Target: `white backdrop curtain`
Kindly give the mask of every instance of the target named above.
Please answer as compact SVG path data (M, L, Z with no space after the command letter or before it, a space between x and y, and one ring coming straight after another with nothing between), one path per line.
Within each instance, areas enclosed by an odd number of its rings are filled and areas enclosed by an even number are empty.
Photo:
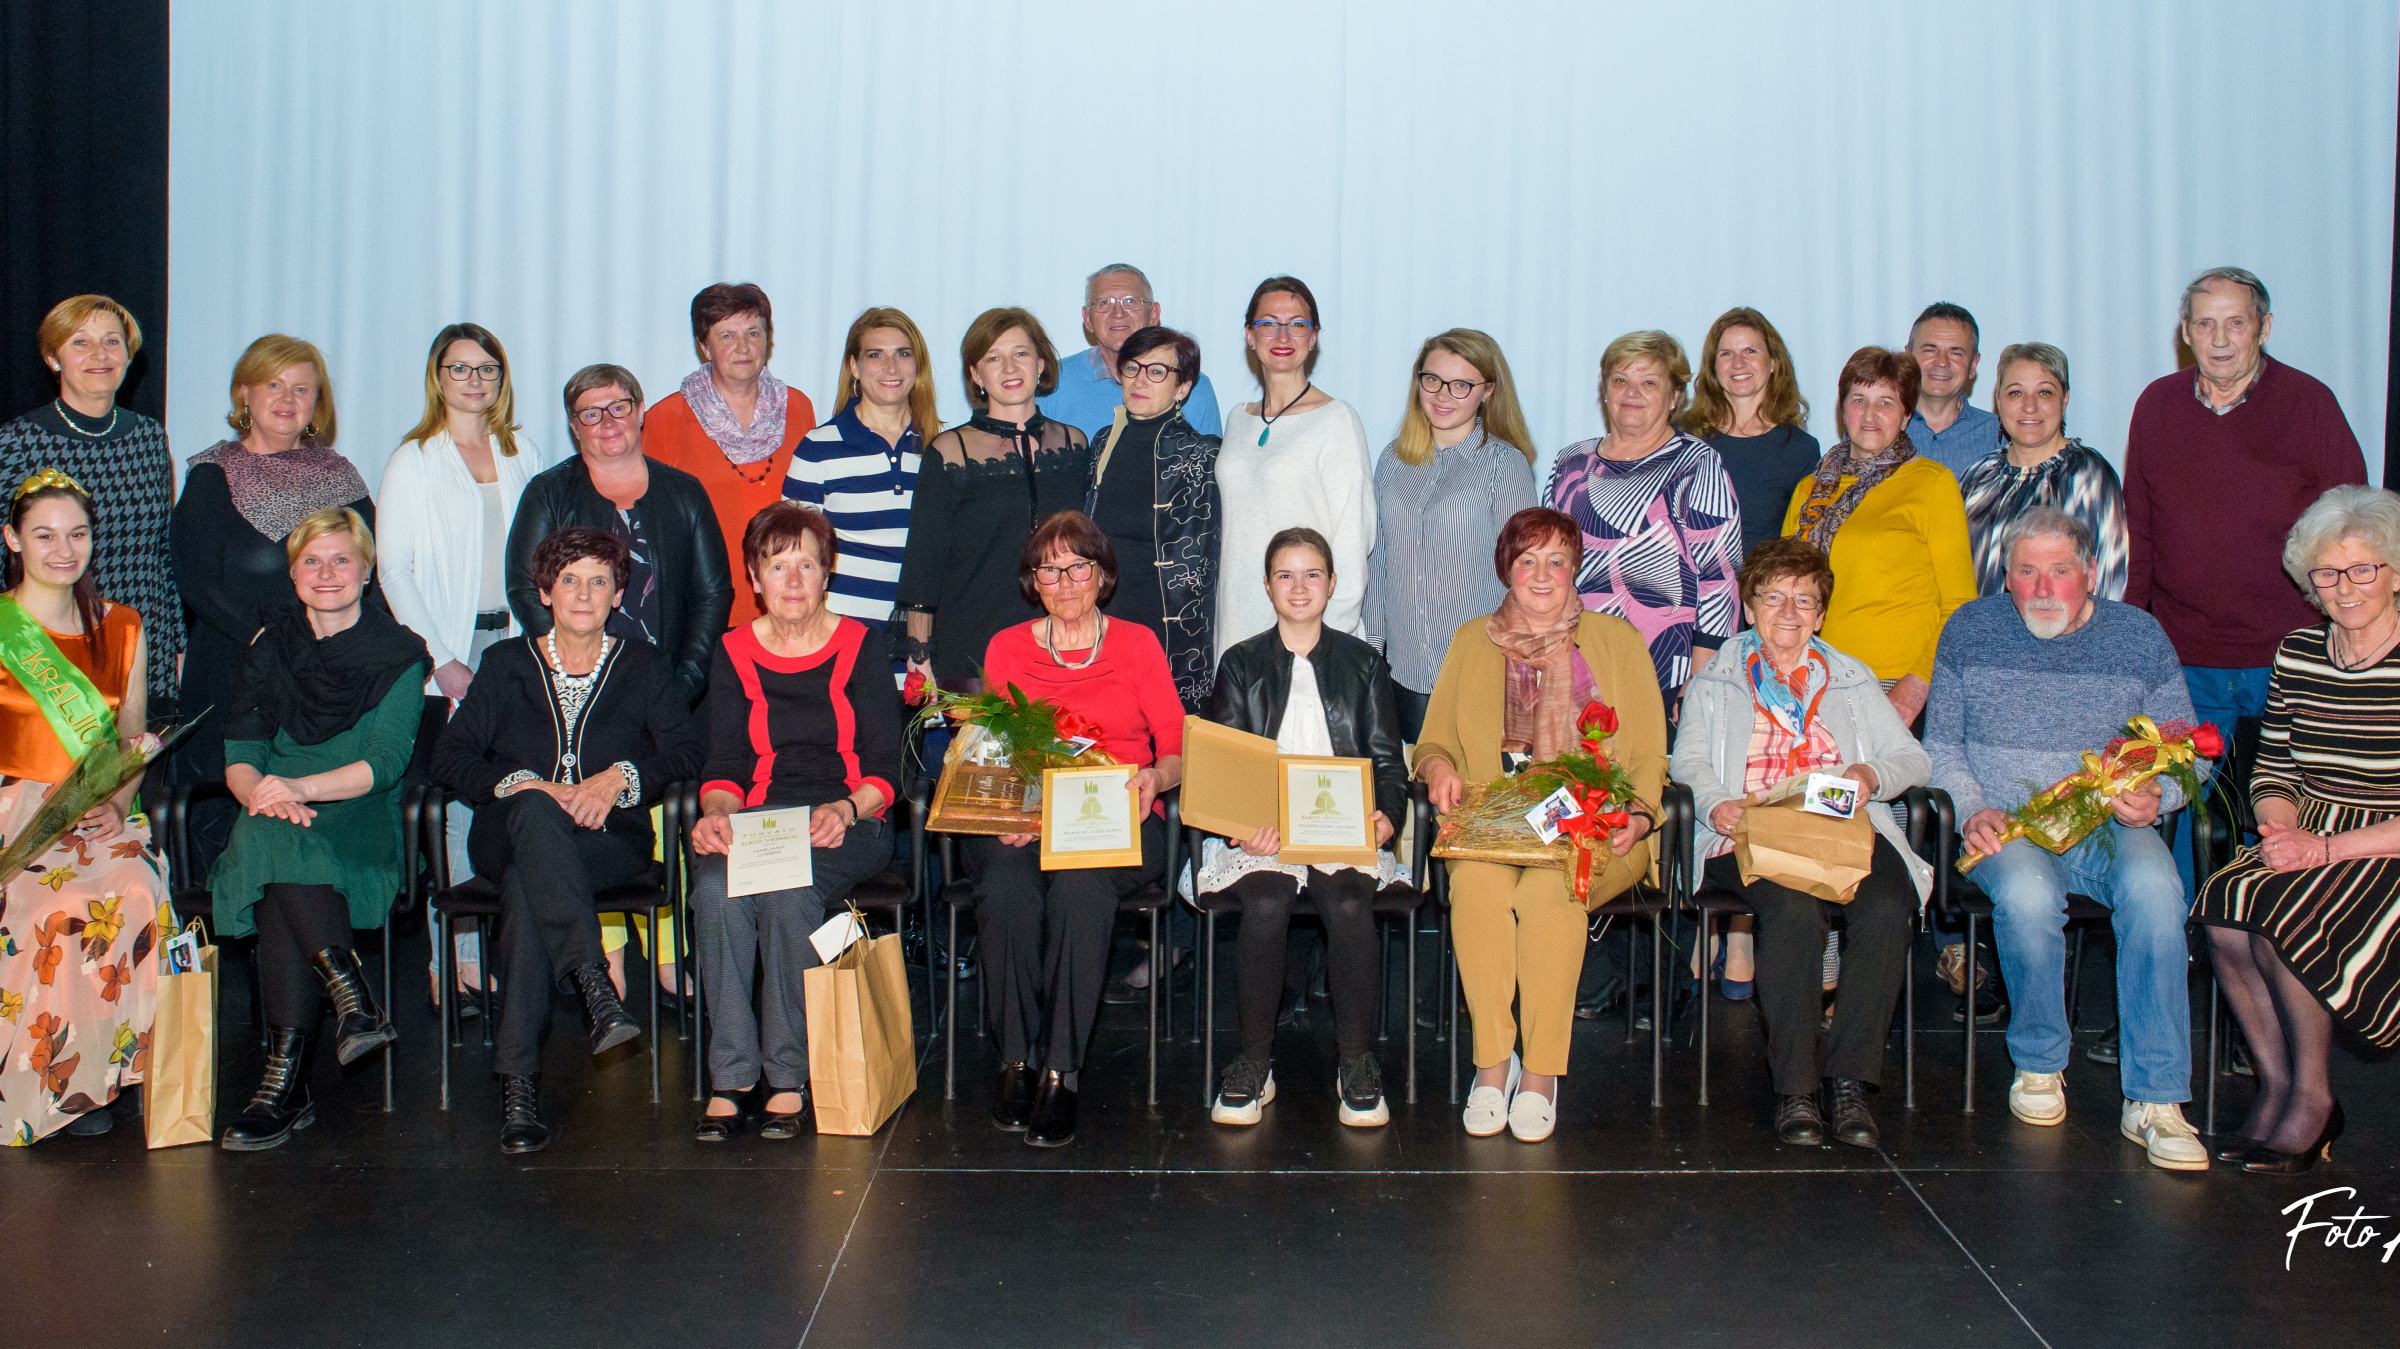
M1319 385L1356 404L1378 445L1396 428L1417 344L1453 324L1488 329L1508 351L1543 455L1596 430L1596 357L1619 332L1661 326L1693 347L1722 308L1752 303L1782 327L1827 442L1834 371L1861 343L1897 343L1927 301L1954 299L1980 318L1987 364L1974 398L1988 407L1999 346L2032 338L2060 344L2074 363L2069 431L2119 457L2134 396L2172 363L2176 297L2194 271L2228 261L2255 269L2273 289L2276 354L2333 387L2379 474L2390 305L2400 8L2381 0L2265 5L2238 0L2033 0L1977 6L1872 0L1833 5L1250 0L1145 7L1114 0L850 0L635 3L631 0L187 0L173 7L169 429L186 456L221 435L227 374L244 343L269 330L309 337L327 351L346 451L371 479L420 411L425 344L445 321L478 320L510 347L527 431L563 450L559 386L582 363L623 362L659 397L693 367L687 302L710 281L757 280L775 301L778 372L827 408L844 328L868 304L898 304L925 328L948 420L964 414L955 343L981 308L1025 304L1073 351L1084 274L1119 258L1149 270L1171 322L1196 334L1223 400L1252 397L1238 329L1250 287L1277 271L1309 280L1327 321Z

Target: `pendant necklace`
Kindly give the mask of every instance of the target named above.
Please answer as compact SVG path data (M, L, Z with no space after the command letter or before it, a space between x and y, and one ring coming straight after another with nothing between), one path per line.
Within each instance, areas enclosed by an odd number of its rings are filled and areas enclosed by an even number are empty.
M1302 392L1286 403L1284 408L1271 415L1262 415L1262 428L1256 443L1262 447L1267 445L1272 425L1291 410L1294 405L1306 397L1313 389L1313 382L1305 383ZM1263 396L1259 410L1264 414L1266 406Z
M1054 642L1055 619L1045 619L1040 644L1055 664L1070 670L1080 670L1088 668L1096 662L1100 655L1105 638L1107 620L1104 615L1097 619L1093 643L1087 656L1079 662L1069 662L1063 658Z

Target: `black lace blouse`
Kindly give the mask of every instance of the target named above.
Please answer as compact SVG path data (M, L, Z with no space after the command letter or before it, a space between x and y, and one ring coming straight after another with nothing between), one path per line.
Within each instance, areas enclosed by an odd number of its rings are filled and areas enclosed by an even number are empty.
M898 589L900 610L933 614L932 658L936 679L946 687L962 688L978 675L992 635L1035 614L1018 590L1020 553L1036 522L1057 511L1081 508L1089 476L1089 451L1081 430L1038 416L1022 427L977 416L966 426L945 430L927 446L919 476Z

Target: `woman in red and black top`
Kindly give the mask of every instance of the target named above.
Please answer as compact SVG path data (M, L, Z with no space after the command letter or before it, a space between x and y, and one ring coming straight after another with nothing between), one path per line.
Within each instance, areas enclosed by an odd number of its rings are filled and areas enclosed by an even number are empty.
M1117 583L1115 549L1089 515L1064 510L1037 525L1023 549L1019 570L1020 591L1046 614L993 635L984 662L985 688L1015 687L1032 698L1046 699L1097 727L1099 747L1117 762L1139 766L1133 777L1144 813L1140 866L1043 872L1030 834L972 841L967 861L974 878L988 1020L1001 1040L1002 1060L993 1119L1037 1147L1062 1146L1074 1137L1079 1068L1098 1013L1118 901L1163 872L1164 824L1156 799L1180 780L1183 707L1158 635L1137 623L1111 621L1100 612Z
M834 533L824 514L794 503L777 501L751 518L743 537L743 555L750 582L760 595L762 615L725 633L715 652L704 705L711 739L692 844L696 858L691 899L702 976L713 990L714 1033L708 1056L712 1093L695 1133L699 1142L725 1141L741 1131L744 1097L765 1078L761 1137L788 1138L800 1133L808 1076L802 972L820 962L808 937L855 885L888 866L893 846L884 814L896 795L902 716L885 641L865 625L824 608L835 557ZM728 898L726 858L732 839L731 813L768 807L809 809L813 883L806 887ZM763 965L766 984L753 1011L754 972Z

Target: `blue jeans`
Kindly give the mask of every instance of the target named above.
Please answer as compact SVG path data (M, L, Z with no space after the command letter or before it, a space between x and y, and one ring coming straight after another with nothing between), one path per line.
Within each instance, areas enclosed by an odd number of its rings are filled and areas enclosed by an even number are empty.
M2111 910L2118 948L2117 973L2121 1075L2125 1097L2143 1103L2176 1104L2189 1099L2191 1056L2185 927L2190 906L2163 839L2155 828L2129 829L2112 822L2061 857L2019 840L1979 866L1975 875L1995 904L1994 935L2013 1010L2006 1041L2015 1067L2023 1072L2056 1073L2067 1067L2071 1046L2065 1003L2065 911L2068 892L2086 894ZM2113 833L2114 857L2105 851Z
M2216 724L2230 746L2241 718L2264 716L2271 667L2225 668L2185 666L2183 670L2197 721ZM2188 822L2180 831L2173 851L2177 870L2187 896L2196 894L2193 831Z

